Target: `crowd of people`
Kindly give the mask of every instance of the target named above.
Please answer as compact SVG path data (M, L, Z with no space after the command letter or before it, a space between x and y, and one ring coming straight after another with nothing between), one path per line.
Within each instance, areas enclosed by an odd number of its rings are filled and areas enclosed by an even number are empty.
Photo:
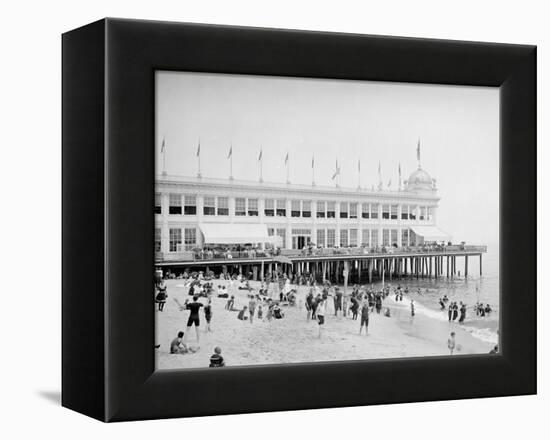
M378 289L371 286L352 285L350 293L345 293L341 287L333 285L328 281L319 284L308 274L293 275L289 276L280 271L268 274L263 281L253 287L249 279L252 275L230 275L225 273L215 277L213 273L194 272L182 274L189 298L182 304L175 298L180 311L189 311L186 331L180 331L170 345L170 354L194 354L200 349L200 341L201 309L206 323L204 332L210 332L213 315L212 300L217 297L226 300L224 310L228 313L235 312L236 319L253 324L258 321L267 322L285 319L285 308L299 305L306 310L306 320L316 322L318 329L317 337L321 339L327 325L331 322L330 316L359 321L358 333L368 335L370 314L375 313L388 318L392 318L392 308L385 303L390 294L397 304L403 302L405 296L409 300L411 319L416 315L416 306L412 294L408 287L386 285ZM439 299L440 310L447 310L449 322L465 323L467 308L464 302L452 301L445 295ZM157 276L155 284L155 299L158 311L163 312L168 297L166 283L163 276ZM210 367L224 366L225 362L221 356L221 348L217 346ZM477 303L474 309L477 316L484 316L491 313L491 306ZM240 296L238 305L235 294L229 294L235 290L246 291L246 301ZM301 284L306 286L304 295L298 302L298 288ZM448 344L451 355L455 349L454 334ZM191 344L189 340L193 327L195 328L196 344ZM414 293L419 296L423 295L421 289L417 289Z

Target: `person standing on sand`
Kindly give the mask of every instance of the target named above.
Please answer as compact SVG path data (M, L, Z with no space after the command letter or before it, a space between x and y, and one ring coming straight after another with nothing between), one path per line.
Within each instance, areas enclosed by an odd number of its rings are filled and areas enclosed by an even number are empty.
M414 317L415 315L415 309L414 300L411 300L410 306L411 310L411 317Z
M256 307L256 300L254 296L252 296L249 302L249 308L250 322L252 325Z
M318 337L321 338L321 335L322 329L325 323L326 302L326 298L322 297L317 305L316 314L318 321L319 332Z
M206 322L206 327L205 332L211 332L211 328L210 326L212 315L212 304L211 306L212 300L208 298L208 302L206 306L204 306L204 311Z
M448 308L448 320L450 323L452 319L453 309L453 304L451 303Z
M463 323L466 317L466 306L465 304L461 302L460 313L459 323Z
M456 343L455 336L455 332L451 332L448 341L447 346L448 344L448 348L450 351L450 355L453 355L454 349L455 351Z
M197 343L199 343L200 339L199 331L200 323L199 311L203 304L197 301L199 297L195 295L193 298L193 302L188 302L188 300L185 301L185 307L180 307L180 311L185 309L190 310L190 313L187 324L187 332L185 335L185 339L186 341L192 326L195 325L195 328Z
M361 335L362 329L364 325L366 330L365 334L368 335L369 313L369 309L370 309L369 305L368 300L364 299L362 303L361 310L361 319L359 335Z

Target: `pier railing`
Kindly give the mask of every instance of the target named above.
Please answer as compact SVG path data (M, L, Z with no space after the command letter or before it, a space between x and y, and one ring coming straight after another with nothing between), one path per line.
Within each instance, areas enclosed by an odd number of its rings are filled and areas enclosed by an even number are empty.
M378 255L382 256L407 253L416 254L422 253L437 254L447 254L468 252L483 253L487 253L487 246L481 245L451 245L443 246L440 245L436 246L418 246L396 247L376 247L372 248L366 247L334 248L308 248L300 250L296 249L282 249L277 251L269 250L254 250L230 251L208 250L175 252L163 253L158 251L155 255L156 262L182 261L180 262L223 261L229 263L233 260L252 259L271 259L278 255L289 257L307 257L352 256Z

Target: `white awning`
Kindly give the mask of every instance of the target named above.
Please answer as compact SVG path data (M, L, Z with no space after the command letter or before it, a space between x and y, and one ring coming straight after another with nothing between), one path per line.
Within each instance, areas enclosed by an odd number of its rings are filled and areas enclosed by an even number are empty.
M444 232L435 226L411 226L411 228L415 234L422 237L425 242L433 242L448 241L452 238L450 235Z
M204 236L204 244L234 244L257 243L264 243L271 242L273 238L268 235L267 226L260 224L239 224L217 223L204 223L199 225L200 229Z

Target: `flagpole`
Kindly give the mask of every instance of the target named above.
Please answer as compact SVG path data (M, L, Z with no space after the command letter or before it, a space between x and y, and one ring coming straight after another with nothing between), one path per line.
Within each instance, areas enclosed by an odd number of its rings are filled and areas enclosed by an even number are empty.
M358 189L361 189L361 182L360 175L361 177L360 166L360 160L358 160Z
M313 153L312 160L312 186L315 186L315 162L314 155Z
M260 178L259 180L261 184L263 181L263 148L261 145L260 150L260 154L259 158L260 166Z
M230 158L230 174L229 179L231 180L235 179L233 177L233 159L232 148L232 144L231 142L229 158Z
M288 151L285 159L286 171L286 183L288 184L290 183L289 176L289 154Z
M201 169L200 152L200 137L199 139L198 148L197 152L198 162L198 172L197 177L200 178L202 177L201 173Z
M163 137L162 151L163 163L163 170L162 174L165 175L166 175L166 165L165 160L166 150L165 137Z

